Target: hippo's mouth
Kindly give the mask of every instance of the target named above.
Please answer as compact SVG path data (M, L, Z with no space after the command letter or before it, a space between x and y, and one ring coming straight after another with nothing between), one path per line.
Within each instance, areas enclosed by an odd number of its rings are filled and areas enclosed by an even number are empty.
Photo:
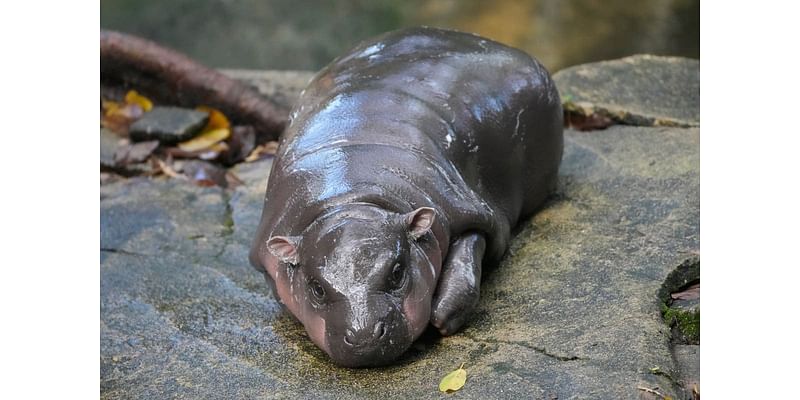
M343 367L353 368L376 367L386 365L391 363L403 354L409 348L411 343L406 344L395 344L372 348L362 348L344 349L340 352L333 352L329 355L334 363Z
M345 335L329 331L327 335L327 351L333 362L340 366L353 368L382 366L389 364L405 353L412 344L413 340L406 324L396 324L382 334L379 339L369 343L357 344L347 343Z

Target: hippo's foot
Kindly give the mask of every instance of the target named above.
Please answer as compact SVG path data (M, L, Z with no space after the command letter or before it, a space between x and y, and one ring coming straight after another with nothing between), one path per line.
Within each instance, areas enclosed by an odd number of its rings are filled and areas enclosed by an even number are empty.
M453 243L447 258L442 267L442 271L437 290L432 303L431 324L437 328L442 335L450 335L458 331L468 318L478 302L480 293L481 265L486 243L482 234L473 232L464 234Z

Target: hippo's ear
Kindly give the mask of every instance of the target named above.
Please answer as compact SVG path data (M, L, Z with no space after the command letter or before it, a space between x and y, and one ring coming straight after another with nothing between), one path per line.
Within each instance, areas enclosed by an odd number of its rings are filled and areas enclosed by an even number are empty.
M429 232L433 224L435 217L435 209L428 207L421 207L405 215L405 220L409 234L415 240L423 236L428 232Z
M297 245L299 241L299 237L294 236L290 237L282 236L274 236L269 239L266 244L269 251L272 254L283 262L291 264L295 264L298 262Z

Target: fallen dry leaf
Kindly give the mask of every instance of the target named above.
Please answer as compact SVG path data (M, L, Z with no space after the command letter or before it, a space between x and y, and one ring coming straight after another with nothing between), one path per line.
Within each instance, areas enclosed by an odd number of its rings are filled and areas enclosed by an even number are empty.
M146 97L141 95L134 90L129 90L125 96L125 102L128 104L137 104L146 112L151 110L153 106L152 102Z
M266 143L262 145L258 145L244 160L246 162L252 162L258 160L267 156L271 156L275 154L277 150L278 146L278 141L272 141Z
M439 391L449 393L456 391L460 389L464 386L466 379L467 374L463 367L463 362L460 367L456 370L451 372L444 377L441 381L439 385Z
M194 152L208 149L213 145L229 137L231 131L227 128L221 128L203 132L192 139L178 144L178 148L186 152Z
M113 101L109 100L101 99L101 107L103 111L103 114L105 114L120 107L120 103Z
M596 114L592 114L587 116L573 112L565 111L564 124L567 127L571 127L581 131L598 130L606 129L608 127L614 124L614 121L609 118L608 117Z
M130 125L153 107L152 102L147 98L141 95L134 90L130 90L124 97L124 102L119 102L107 100L101 98L101 107L103 112L101 116L101 126L105 127L120 134L126 135Z
M209 119L205 127L204 126L204 131L216 130L217 129L230 128L230 123L226 116L220 111L216 109L206 106L200 106L196 108L199 111L203 111L209 113Z
M187 177L175 171L170 165L163 161L153 156L153 160L155 161L156 165L160 171L171 178L184 179Z
M105 108L106 110L101 119L101 126L123 135L127 134L128 128L132 122L139 118L144 112L142 108L137 104L119 104L110 102Z
M680 299L681 300L692 300L700 298L700 283L697 283L690 286L686 289L680 292L672 293L671 298L676 300Z
M244 160L246 162L252 162L258 160L263 152L265 146L261 145L257 145L253 150Z

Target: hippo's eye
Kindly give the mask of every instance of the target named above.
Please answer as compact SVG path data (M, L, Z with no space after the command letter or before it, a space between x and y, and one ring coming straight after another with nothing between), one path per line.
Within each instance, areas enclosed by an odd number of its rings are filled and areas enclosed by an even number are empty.
M310 292L317 300L322 300L325 295L325 291L322 285L315 279L311 279L308 283L308 287Z
M393 267L390 276L390 283L394 288L398 288L402 287L405 281L405 270L400 263L396 263Z

